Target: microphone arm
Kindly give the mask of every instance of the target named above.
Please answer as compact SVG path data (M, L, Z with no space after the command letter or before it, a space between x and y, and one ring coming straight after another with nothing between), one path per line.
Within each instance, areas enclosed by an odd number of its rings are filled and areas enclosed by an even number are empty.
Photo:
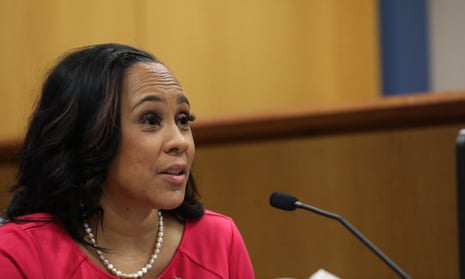
M402 278L406 279L410 279L410 277L387 256L372 243L360 232L352 225L346 220L340 216L336 214L317 208L307 204L302 203L299 201L295 201L295 206L301 208L308 210L313 212L336 220L343 224L344 226L360 240L373 252Z
M324 216L338 221L343 224L346 228L360 240L373 252L393 270L404 279L410 279L409 275L408 275L371 242L360 232L346 220L340 216L336 214L332 213L298 201L296 197L286 193L274 192L270 197L270 202L271 206L284 210L291 211L296 209L297 207L305 209Z

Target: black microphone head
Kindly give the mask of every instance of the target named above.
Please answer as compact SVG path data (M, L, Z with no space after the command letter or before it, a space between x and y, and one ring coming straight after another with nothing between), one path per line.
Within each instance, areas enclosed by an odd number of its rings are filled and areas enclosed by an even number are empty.
M281 209L291 211L296 209L296 205L294 204L299 200L294 196L286 193L278 192L273 192L270 197L269 201L271 206Z

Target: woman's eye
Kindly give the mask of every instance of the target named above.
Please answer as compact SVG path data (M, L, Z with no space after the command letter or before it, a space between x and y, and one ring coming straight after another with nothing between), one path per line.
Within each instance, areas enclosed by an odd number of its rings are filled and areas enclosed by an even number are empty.
M189 122L195 121L193 120L195 119L194 115L185 113L179 116L177 120L178 125L182 128L189 128Z
M147 113L143 115L141 119L141 123L145 125L151 126L155 126L160 124L161 123L161 119L157 114L151 113Z

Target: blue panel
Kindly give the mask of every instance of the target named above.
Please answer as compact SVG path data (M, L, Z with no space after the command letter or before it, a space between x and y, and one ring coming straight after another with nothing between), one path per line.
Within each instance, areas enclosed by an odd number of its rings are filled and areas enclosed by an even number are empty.
M427 0L380 0L380 13L382 65L382 69L383 95L389 95L419 92L424 92L429 90L429 58L428 35Z

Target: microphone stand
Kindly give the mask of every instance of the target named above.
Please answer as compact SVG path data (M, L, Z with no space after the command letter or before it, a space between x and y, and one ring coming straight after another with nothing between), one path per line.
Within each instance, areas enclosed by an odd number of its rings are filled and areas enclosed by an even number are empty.
M317 208L307 204L302 203L299 201L295 201L294 206L305 209L338 221L341 223L352 233L360 240L383 261L395 271L402 278L406 279L410 279L410 277L388 257L372 243L360 232L346 220L340 216L336 214Z

